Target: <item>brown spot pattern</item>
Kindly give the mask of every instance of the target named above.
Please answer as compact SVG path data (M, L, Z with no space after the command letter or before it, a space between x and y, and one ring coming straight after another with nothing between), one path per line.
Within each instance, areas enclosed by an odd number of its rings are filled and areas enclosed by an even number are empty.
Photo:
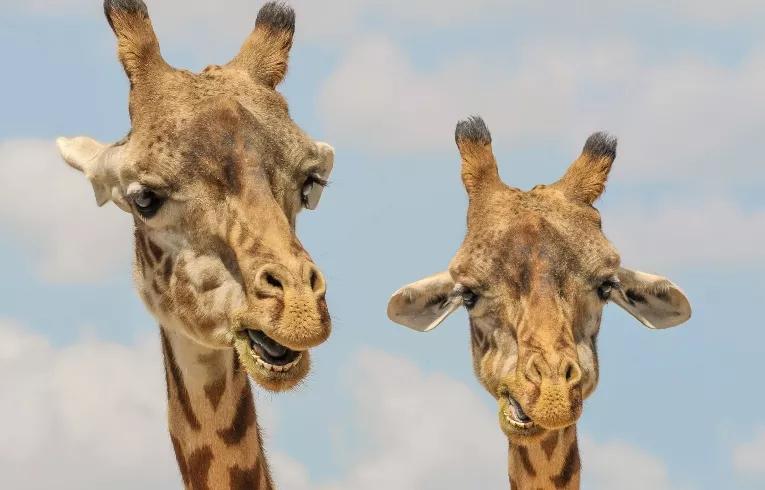
M150 267L154 267L154 262L148 252L145 241L143 233L138 229L136 229L135 232L136 253L140 255L143 259Z
M216 432L226 444L228 446L236 445L243 439L246 434L249 427L255 423L255 414L253 398L249 385L245 385L242 391L236 410L234 417L228 428L219 430Z
M199 354L198 358L198 362L205 365L209 366L213 366L217 364L220 360L221 353L215 350L208 353Z
M178 439L171 435L171 439L178 466L185 486L187 487L189 486L188 473L185 457L183 453L182 448Z
M204 391L206 396L208 400L211 404L214 410L217 410L218 405L225 390L226 386L226 376L222 376L217 380L204 386Z
M526 473L532 477L536 477L536 471L531 462L529 456L528 449L524 446L518 446L516 450L519 459Z
M485 332L481 328L474 324L472 318L470 321L470 327L471 343L473 347L474 353L483 356L489 349L490 345Z
M165 259L163 265L162 273L162 277L165 283L169 284L172 275L173 269L173 262L172 258L169 254Z
M558 488L563 488L569 483L572 478L580 469L580 460L577 442L574 440L568 451L560 473L556 476L551 478L552 483Z
M257 463L252 468L246 469L242 469L238 466L234 466L229 469L230 483L230 490L252 490L260 488L261 470L261 465Z
M209 490L208 479L209 471L213 457L213 453L209 447L205 446L194 451L189 457L186 464L188 475L189 485L192 490Z
M162 249L151 240L147 238L146 240L154 263L158 263L161 259L163 255Z
M163 349L166 362L166 371L169 371L168 381L172 381L175 388L177 400L189 426L196 431L200 430L201 426L191 406L189 395L182 374L174 356L172 348L163 329L161 329L161 333ZM170 383L168 383L168 395L170 392Z
M546 437L541 441L541 446L546 455L548 459L550 459L558 444L560 435L558 431L553 431Z

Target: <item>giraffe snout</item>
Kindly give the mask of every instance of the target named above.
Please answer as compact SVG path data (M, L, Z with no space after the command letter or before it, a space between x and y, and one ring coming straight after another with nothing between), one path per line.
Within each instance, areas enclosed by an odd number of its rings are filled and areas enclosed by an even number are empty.
M316 265L311 262L306 261L292 271L280 264L268 264L261 267L255 274L253 290L258 295L268 296L281 299L290 294L301 294L310 293L318 299L323 298L326 291L326 282L323 275Z
M331 328L331 323L325 299L326 283L322 272L311 261L304 261L291 267L280 264L268 264L261 267L255 273L250 301L253 311L266 311L268 319L260 321L258 327L278 342L296 351L303 351L319 345L328 338Z
M574 424L581 414L582 402L582 395L581 384L583 376L581 367L577 359L567 355L562 355L555 353L546 356L540 353L534 353L529 357L524 366L523 375L530 394L528 408L528 414L535 423L548 430L561 428Z
M577 360L567 356L554 356L554 358L549 360L537 353L533 353L529 358L526 364L524 374L527 380L538 387L544 383L556 385L563 385L569 388L576 388L580 385L582 378L582 370Z

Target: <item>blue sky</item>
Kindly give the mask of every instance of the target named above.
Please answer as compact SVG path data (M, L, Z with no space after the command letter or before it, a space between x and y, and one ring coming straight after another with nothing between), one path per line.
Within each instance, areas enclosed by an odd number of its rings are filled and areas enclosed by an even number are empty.
M288 78L281 88L289 100L293 118L317 139L329 141L338 150L332 182L318 211L300 215L300 237L327 277L334 330L330 341L317 351L314 373L300 391L277 397L258 393L258 405L278 483L285 489L465 488L475 481L487 488L505 488L504 444L494 421L494 403L471 376L466 318L462 312L430 335L415 334L385 319L386 299L398 286L445 268L464 234L465 200L452 136L455 121L474 112L483 115L493 134L501 172L507 182L522 188L556 180L594 130L606 129L620 137L619 154L601 207L605 230L629 267L667 275L686 291L695 309L690 323L671 331L648 332L615 307L608 307L600 337L601 382L580 423L586 488L753 489L765 486L765 392L761 377L765 337L759 310L765 298L765 168L761 150L765 119L765 6L753 1L620 2L588 1L562 7L540 2L481 0L470 2L294 1L299 23ZM89 185L60 161L51 142L56 136L85 134L110 142L127 132L127 83L115 55L115 43L98 2L35 0L2 2L0 53L7 69L0 92L0 261L6 284L0 297L0 383L9 394L0 400L0 415L9 444L0 444L0 480L10 478L8 488L44 488L50 484L36 471L42 458L66 488L96 488L117 478L125 488L166 488L178 481L164 427L164 392L155 323L144 311L130 285L130 220L115 208L96 209ZM165 0L148 4L166 59L176 66L196 69L231 58L251 27L260 4L236 0L221 6Z

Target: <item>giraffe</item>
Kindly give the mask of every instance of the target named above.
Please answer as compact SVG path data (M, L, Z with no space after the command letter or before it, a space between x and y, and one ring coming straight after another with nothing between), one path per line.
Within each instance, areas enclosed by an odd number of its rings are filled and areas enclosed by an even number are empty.
M467 234L447 270L404 286L393 295L388 306L389 319L419 331L430 331L462 305L468 312L474 373L485 389L497 400L500 427L509 440L508 473L511 490L580 489L580 458L575 427L584 401L596 388L599 372L596 342L604 306L609 301L617 304L649 328L668 328L684 322L691 316L690 304L680 289L665 278L621 267L619 254L603 234L600 216L593 203L601 195L616 154L616 139L602 132L590 135L581 153L561 179L550 185L538 185L526 192L502 183L493 153L491 134L482 119L475 116L457 124L456 141L461 157L461 176L468 195Z
M99 206L111 202L132 215L134 223L134 283L147 309L159 321L167 388L169 432L184 486L189 489L269 489L274 488L261 442L249 378L264 389L277 392L291 389L305 378L310 368L309 350L329 338L331 324L325 298L326 285L324 277L296 236L296 218L301 208L315 209L334 163L334 151L330 145L312 140L291 119L286 101L276 89L286 73L295 28L295 12L285 4L270 2L261 7L253 30L234 59L224 66L209 66L198 74L173 68L163 60L146 5L140 0L105 0L105 15L117 39L119 57L130 83L129 106L131 129L126 137L114 144L104 144L87 137L56 140L63 159L90 179Z

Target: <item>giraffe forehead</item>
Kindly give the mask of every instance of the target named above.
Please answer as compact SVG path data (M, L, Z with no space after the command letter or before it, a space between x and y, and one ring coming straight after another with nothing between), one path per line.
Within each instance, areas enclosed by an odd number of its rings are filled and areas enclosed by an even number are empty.
M154 175L177 186L187 181L198 181L202 179L222 184L231 191L238 191L237 165L245 161L249 165L256 164L267 170L268 177L285 175L316 152L315 146L290 117L286 101L278 92L268 89L235 71L215 67L196 76L184 71L168 81L161 97L152 104L131 104L132 128L128 140L129 146L127 171L137 175Z
M557 208L543 201L517 199L511 203L513 207L501 209L494 206L485 211L471 210L466 237L452 267L458 275L474 276L476 280L484 282L502 282L523 293L528 293L533 283L540 281L560 287L574 279L588 281L618 266L619 258L614 248L602 233L598 213L592 208L577 209L574 205Z

